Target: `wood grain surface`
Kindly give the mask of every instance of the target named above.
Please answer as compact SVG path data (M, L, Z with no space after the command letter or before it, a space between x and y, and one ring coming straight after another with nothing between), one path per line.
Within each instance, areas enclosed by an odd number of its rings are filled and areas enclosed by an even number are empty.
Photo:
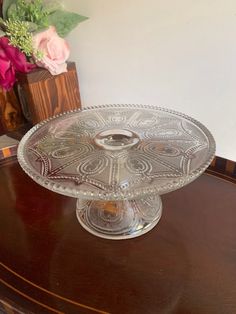
M225 314L236 313L236 252L235 248L236 238L235 226L236 216L236 185L216 177L205 174L189 185L179 190L163 196L164 211L162 219L152 231L141 237L129 240L115 241L97 238L84 230L78 223L75 213L75 199L59 195L41 187L24 174L15 159L7 159L0 167L0 291L0 305L5 303L5 308L12 306L12 313L31 313L101 313L154 314L158 313Z
M211 163L211 164L208 169L208 173L211 173L229 181L236 183L236 161L229 160L218 156L215 156L215 157Z
M16 95L14 89L7 91L0 87L0 135L8 132L16 130L22 126L25 122L25 120L23 116L20 104Z
M81 107L78 78L77 76L76 67L74 62L68 62L68 72L53 76L46 70L38 67L27 74L18 74L18 80L19 92L22 104L27 117L35 124L43 120L63 112L75 109Z

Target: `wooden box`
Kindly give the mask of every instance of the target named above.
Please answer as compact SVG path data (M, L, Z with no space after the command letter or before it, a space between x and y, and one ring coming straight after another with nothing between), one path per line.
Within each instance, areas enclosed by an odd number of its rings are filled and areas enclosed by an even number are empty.
M24 125L25 121L24 116L23 118L21 107L17 97L15 93L14 89L7 91L0 87L0 135L16 130L23 125Z
M81 107L81 103L79 90L79 86L75 62L68 62L68 71L59 75L53 76L46 70L42 68L37 68L29 73L27 74L22 74L18 75L18 94L20 98L23 111L26 118L34 124L60 113Z

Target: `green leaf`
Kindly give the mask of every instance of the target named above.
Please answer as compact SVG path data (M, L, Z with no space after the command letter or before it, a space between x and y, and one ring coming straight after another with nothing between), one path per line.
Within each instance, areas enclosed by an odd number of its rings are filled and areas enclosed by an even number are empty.
M0 37L6 36L5 35L5 34L1 29L0 31Z
M63 4L61 0L43 0L43 6L47 11L50 14L58 10L63 10Z
M48 16L48 21L49 25L54 25L56 28L57 32L59 36L63 37L67 36L70 31L75 28L78 24L79 23L89 18L79 15L75 13L59 10L58 10Z
M8 7L7 12L7 16L8 20L9 18L12 19L16 19L17 17L17 8L15 3L13 3Z
M7 19L7 12L9 7L14 3L16 3L16 0L3 0L2 11L2 13L3 19Z

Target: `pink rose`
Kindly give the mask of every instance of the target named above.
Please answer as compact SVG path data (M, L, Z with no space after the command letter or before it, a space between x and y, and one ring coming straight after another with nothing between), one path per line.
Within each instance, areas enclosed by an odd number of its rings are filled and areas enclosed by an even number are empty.
M70 51L69 47L67 43L63 38L59 37L54 26L50 26L47 30L39 33L33 36L33 43L35 51L39 51L43 53L43 57L39 60L34 54L35 61L38 66L48 69L52 75L56 75L67 71L66 61L69 57Z
M5 37L1 37L0 40L0 84L4 89L8 89L12 88L16 80L16 72L29 73L34 67L35 69L35 65L28 62L27 61L25 55L17 48L9 44L9 40Z

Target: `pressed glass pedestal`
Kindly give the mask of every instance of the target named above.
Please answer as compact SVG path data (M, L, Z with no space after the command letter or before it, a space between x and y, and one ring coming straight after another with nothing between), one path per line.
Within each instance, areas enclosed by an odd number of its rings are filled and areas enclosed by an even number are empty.
M160 195L180 188L196 179L208 166L214 157L215 149L215 142L209 131L199 122L183 114L166 109L153 106L133 105L104 105L66 113L42 122L31 129L21 140L18 150L18 159L21 166L30 177L41 185L55 192L77 198L76 213L79 222L89 232L100 237L111 239L126 239L142 235L152 229L159 221L162 211L162 204Z

